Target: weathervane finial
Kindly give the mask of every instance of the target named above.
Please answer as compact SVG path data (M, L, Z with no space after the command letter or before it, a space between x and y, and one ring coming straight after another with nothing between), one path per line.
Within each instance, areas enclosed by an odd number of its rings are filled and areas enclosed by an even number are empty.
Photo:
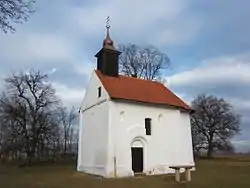
M106 23L106 28L109 29L110 27L110 16L107 16Z
M103 47L107 49L110 49L114 50L116 48L114 48L112 39L110 37L109 31L110 33L109 29L110 31L110 17L108 16L106 20L106 29L107 29L106 33L106 37L103 42Z

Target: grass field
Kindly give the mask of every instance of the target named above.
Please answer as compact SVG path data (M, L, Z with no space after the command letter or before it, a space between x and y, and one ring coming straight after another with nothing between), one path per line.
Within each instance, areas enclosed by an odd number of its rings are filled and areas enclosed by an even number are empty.
M81 188L85 187L94 188L100 187L101 188L164 188L180 187L201 188L233 188L237 187L242 188L250 188L250 157L232 157L230 158L222 158L210 160L200 160L196 162L196 171L192 173L192 181L189 183L185 183L177 184L174 180L174 176L172 175L152 176L131 178L115 179L103 179L96 177L85 175L85 174L76 172L74 166L67 165L63 166L45 166L25 168L21 168L5 166L0 166L0 188L38 188L42 187L49 188Z

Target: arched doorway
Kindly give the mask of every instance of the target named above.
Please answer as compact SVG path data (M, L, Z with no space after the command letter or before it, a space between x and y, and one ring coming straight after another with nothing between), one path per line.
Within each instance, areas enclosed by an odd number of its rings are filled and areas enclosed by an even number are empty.
M144 164L143 166L144 162L143 159L144 159L143 155L144 151L143 150L144 146L142 141L140 139L136 139L132 142L131 146L131 150L132 164L132 169L134 173L141 173L143 172Z

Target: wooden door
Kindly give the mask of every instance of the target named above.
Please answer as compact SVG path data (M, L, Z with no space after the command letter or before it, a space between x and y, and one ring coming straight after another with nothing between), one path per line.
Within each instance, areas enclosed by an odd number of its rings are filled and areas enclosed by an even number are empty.
M132 158L132 170L135 172L133 173L138 173L143 172L143 148L141 147L133 147L131 148Z

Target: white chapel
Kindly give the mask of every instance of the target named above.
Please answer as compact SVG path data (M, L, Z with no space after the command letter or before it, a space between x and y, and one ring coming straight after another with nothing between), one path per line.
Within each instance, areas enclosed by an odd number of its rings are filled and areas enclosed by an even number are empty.
M102 49L96 54L97 62L97 69L93 71L83 100L80 108L78 156L77 166L77 170L90 174L99 175L105 177L120 177L133 176L137 173L141 173L149 175L172 173L173 171L169 166L180 165L194 165L190 119L191 108L161 83L154 81L148 81L141 79L120 75L119 74L118 58L121 53L115 49L113 42L110 37L109 30L107 26L107 35L103 42Z

